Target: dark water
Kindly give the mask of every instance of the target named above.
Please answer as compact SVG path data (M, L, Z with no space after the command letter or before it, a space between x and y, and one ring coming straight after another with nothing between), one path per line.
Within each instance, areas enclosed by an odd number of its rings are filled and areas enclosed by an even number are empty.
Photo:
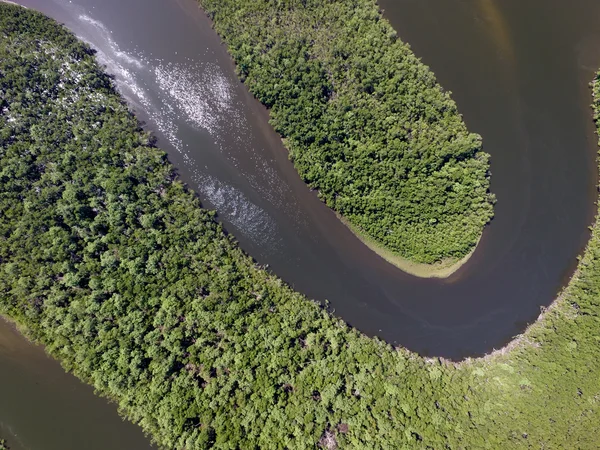
M33 345L19 334L14 327L0 318L0 437L7 440L12 450L148 450L152 448L139 427L124 421L116 414L116 406L94 395L93 389L65 372L57 362L47 357L42 348Z
M495 216L472 259L448 280L423 280L406 275L378 257L357 240L298 178L277 135L268 126L266 113L238 81L226 50L193 0L19 0L24 5L38 9L64 23L99 50L98 57L116 77L119 87L158 138L185 182L199 194L205 206L217 209L220 218L246 251L308 297L329 301L336 314L367 334L375 335L423 354L457 358L483 354L504 344L538 316L541 305L548 305L575 268L576 258L586 243L594 209L596 173L596 139L589 106L591 99L588 84L600 62L600 2L587 0L386 0L379 2L399 33L435 72L441 84L452 92L470 129L483 135L485 150L492 155L492 189L498 198ZM0 423L27 423L8 412L20 406L24 396L8 396L0 390ZM15 366L10 386L2 382L1 389L27 390L35 378L20 377L20 366ZM81 394L80 400L91 415L106 404ZM81 389L81 385L65 378L55 389ZM118 420L115 416L98 422L98 433ZM132 442L105 448L144 448ZM30 448L93 448L43 445ZM23 360L40 358L23 352ZM0 368L6 365L0 353Z
M459 357L466 352L480 353L499 346L537 316L539 305L547 305L570 275L589 236L585 229L593 220L595 198L597 138L591 116L591 92L589 84L600 65L600 3L592 0L452 0L380 0L379 4L399 34L434 71L442 85L452 92L469 127L483 136L485 150L492 155L492 190L497 196L496 217L485 233L481 248L466 267L463 277L446 291L447 307L440 306L440 317L430 321L446 328L442 334L435 332L427 346L435 354L439 353L435 340L449 338L441 353ZM429 303L432 310L440 298Z

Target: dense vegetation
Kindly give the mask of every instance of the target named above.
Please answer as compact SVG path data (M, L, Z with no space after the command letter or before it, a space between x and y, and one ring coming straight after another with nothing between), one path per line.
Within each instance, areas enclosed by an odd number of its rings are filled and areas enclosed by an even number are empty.
M468 132L449 94L442 91L430 70L417 59L380 14L373 0L253 0L198 0L209 14L237 64L239 74L254 95L270 109L271 123L283 138L298 172L329 206L338 212L363 234L388 250L414 262L425 263L460 259L472 250L493 214L493 196L489 195L488 155L482 152L480 136Z
M2 439L0 439L0 450L9 450L9 449L8 445L6 441Z
M117 402L123 415L142 426L162 447L172 449L274 449L337 448L376 449L429 448L596 448L600 413L600 222L596 226L576 276L551 310L506 353L459 364L421 357L359 334L252 263L176 178L163 152L154 148L94 60L91 51L63 28L38 13L0 3L0 312L19 322L68 369ZM600 103L596 103L596 119L600 122Z

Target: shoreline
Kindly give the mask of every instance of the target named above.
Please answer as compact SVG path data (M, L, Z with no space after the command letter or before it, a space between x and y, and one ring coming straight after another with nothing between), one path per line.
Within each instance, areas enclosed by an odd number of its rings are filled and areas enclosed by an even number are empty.
M430 279L435 278L440 279L444 279L448 278L459 270L464 265L465 265L475 252L481 240L482 234L475 245L469 253L460 259L446 259L442 261L431 264L420 263L414 262L397 254L394 252L385 248L373 239L362 232L345 218L338 213L335 214L338 218L356 237L372 251L391 264L402 271L410 275L421 278Z
M453 259L449 258L432 264L418 263L403 257L391 250L386 249L384 246L362 232L337 211L328 205L324 200L319 197L319 201L335 214L339 221L343 224L365 245L372 251L389 263L403 272L416 277L427 279L446 279L458 271L462 266L466 264L476 251L482 238L484 232L488 226L489 222L482 228L480 236L470 252L460 259ZM269 122L271 118L271 110L261 102L248 90L247 92L258 104L265 116L265 120ZM201 2L198 2L198 7L207 18L215 31L215 22L208 12L202 7ZM277 133L283 148L285 150L288 161L290 157L290 151L286 142L286 139ZM237 70L237 63L229 52L228 45L221 37L222 44L226 47L233 69ZM293 171L304 181L292 162ZM318 195L320 190L311 188L307 185L308 190L315 191ZM238 78L245 86L245 82Z
M590 235L585 247L577 259L577 266L567 282L557 293L553 301L546 307L541 306L539 315L526 328L523 332L515 336L501 348L493 350L485 355L476 358L468 357L456 362L449 359L441 358L459 368L473 365L479 362L490 364L498 363L502 358L511 356L519 351L525 351L529 348L539 348L542 344L536 333L540 333L548 329L551 317L555 317L559 322L572 320L577 316L577 312L569 310L570 297L578 295L574 292L578 287L578 283L583 282L588 275L586 268L592 264L594 256L594 248L600 241L600 195L595 203L595 213L593 221L589 227ZM597 93L600 78L595 78L590 84L592 95L592 119L597 127L596 138L600 138L600 120L596 122L595 115L599 109L600 97ZM600 172L600 147L596 159L597 166L596 170ZM600 77L600 72L595 76ZM600 139L597 144L600 146ZM600 189L600 185L596 186Z
M290 129L302 129L307 125L312 130L313 126L309 123L303 124L304 119L296 119L289 121L286 112L277 106L283 101L273 99L269 100L260 94L263 88L267 89L270 83L267 79L257 78L253 81L256 85L246 83L246 78L250 76L255 77L256 73L262 73L263 64L272 64L267 62L271 56L265 56L266 60L250 58L247 63L243 62L245 51L237 49L245 49L245 40L250 38L238 38L236 33L230 31L241 24L230 18L233 6L219 6L219 2L212 0L199 0L200 6L211 21L213 28L220 36L235 64L239 80L247 85L248 91L269 109L270 122L278 134L283 137L284 146L291 155L292 164L302 180L308 185L309 189L319 192L319 198L328 208L337 213L343 213L335 199L343 190L347 203L354 206L354 215L361 218L358 222L368 229L376 229L380 227L381 223L379 218L375 220L362 204L362 195L353 189L345 190L348 186L352 185L361 177L365 176L371 180L366 188L370 192L380 192L382 186L394 186L390 192L394 195L399 195L401 187L410 184L407 180L394 178L388 171L378 164L373 165L367 157L360 152L353 153L355 160L353 164L357 172L352 174L345 169L337 176L332 175L330 170L319 169L311 176L313 169L311 161L318 161L325 153L330 152L326 159L332 163L338 161L338 153L329 149L331 142L337 141L337 137L330 136L331 130L324 133L327 137L323 143L318 145L304 143L301 139L297 139L296 134ZM405 242L413 241L416 236L418 244L411 251L418 255L417 259L432 261L437 260L440 256L440 248L443 254L451 255L457 247L467 252L471 250L475 235L480 235L485 227L493 218L494 195L490 191L490 178L489 155L482 150L481 136L468 132L455 103L448 92L444 91L436 80L433 72L410 52L410 46L396 38L396 34L389 22L381 15L376 6L361 2L360 9L369 10L371 15L364 15L365 27L373 27L374 34L389 36L382 41L382 48L368 54L375 55L386 54L389 61L398 61L406 56L406 61L402 62L425 72L432 82L423 88L431 97L439 100L429 104L433 111L441 108L438 116L435 112L434 117L445 117L444 109L445 101L452 105L448 111L452 119L448 122L444 132L454 136L462 136L466 132L465 137L458 140L463 145L468 141L473 140L473 153L468 157L473 159L461 176L463 180L467 176L478 182L471 186L477 193L477 200L473 203L462 194L457 194L456 201L462 205L469 204L476 204L481 207L479 219L469 214L463 216L463 223L447 220L448 211L442 212L438 219L447 226L448 233L430 234L431 230L426 227L415 227L411 229L413 236L403 236ZM331 38L321 27L315 26L309 41L314 42L312 58L333 69L328 70L330 80L326 82L341 85L347 83L344 78L351 75L334 75L337 71L332 67L337 67L341 59L338 55L320 49L328 47L327 40ZM446 277L458 269L451 267L460 261L450 257L448 261L443 261L432 270L429 264L414 266L410 264L410 260L396 261L395 265L419 276L427 278L432 277ZM365 98L359 109L366 108L366 104L373 101L377 105L378 111L388 111L384 116L395 110L390 96L372 97ZM394 222L400 218L398 205L394 206L390 203L379 208L378 214L384 222ZM398 168L405 165L419 165L418 158L413 161L415 157L408 153L404 156L385 160L393 167L399 167L393 170L405 170ZM414 218L422 215L423 202L415 202L411 200L411 213L406 218L402 218L400 224L406 227ZM340 97L351 103L356 103L357 98L363 99L363 94L353 89L336 92L334 98ZM449 194L445 189L441 189L441 184L430 180L432 188L430 195L442 202L446 202ZM347 136L354 136L352 130L362 126L353 113L346 118L343 127ZM323 105L323 112L319 113L320 121L324 120L336 111L339 101L331 102L327 100ZM258 14L255 20L259 20L258 15L264 18L262 12L253 11L242 2L235 7L248 10L244 17L248 14ZM403 126L410 128L417 117L409 115L403 119ZM441 176L445 180L449 175L443 171L439 174L435 171L426 175L424 179ZM256 45L261 46L265 43L264 36L258 34L252 38L256 40ZM446 168L453 167L460 158L450 158L442 164L449 164ZM279 76L293 80L295 76L288 74L288 69L279 68L283 71ZM389 90L391 96L400 95L397 87L390 85ZM373 137L388 131L373 126ZM404 82L410 85L414 82L419 83L418 78L409 77ZM344 138L340 145L351 148L352 144ZM409 188L406 197L413 198L417 193ZM331 21L330 26L341 27L341 21ZM434 128L430 128L432 135L427 138L429 143L435 134ZM280 94L293 100L296 94ZM349 4L344 1L337 6L347 8ZM377 85L388 85L383 79L376 82ZM362 137L354 137L360 142L366 139L366 135ZM464 233L465 225L471 230L469 234ZM368 113L369 120L376 120L372 114ZM452 150L448 150L449 154L458 151L458 147ZM389 255L385 259L392 260L396 259ZM333 188L338 182L342 187ZM248 22L249 29L255 29L250 25L252 22ZM308 90L304 95L311 95ZM323 12L318 14L331 14ZM374 60L379 60L377 55ZM485 221L480 220L485 216ZM352 67L357 63L353 62ZM265 55L269 52L265 50Z
M0 3L4 3L11 4L17 6L19 6L26 9L30 9L27 7L12 1L8 0L0 0Z
M594 394L600 391L597 378L589 376L589 369L598 366L595 318L588 309L597 305L597 295L586 305L585 324L591 332L577 324L572 335L565 329L580 308L577 288L585 294L590 285L576 286L588 274L600 274L599 269L585 267L600 242L595 235L600 226L598 217L578 268L568 284L566 293L557 297L546 315L537 321L545 336L532 329L505 346L506 357L474 360L478 364L458 372L441 358L427 358L401 347L393 354L391 345L363 334L332 313L309 307L308 298L274 275L260 270L235 273L227 285L231 314L219 323L220 308L196 308L193 302L204 300L202 284L199 290L190 285L191 301L181 298L179 312L168 303L148 312L148 302L115 310L116 325L106 324L117 333L119 348L132 348L129 360L115 359L114 365L78 364L78 355L97 355L103 334L97 332L98 342L92 341L84 327L55 331L52 318L62 327L82 318L76 302L67 303L61 316L51 310L43 312L40 320L26 312L20 318L29 321L45 340L54 357L63 363L63 367L97 389L96 393L123 405L119 413L138 425L159 444L173 448L174 439L196 440L202 446L197 429L225 422L225 428L214 427L209 438L224 438L230 446L242 447L248 443L259 447L288 442L299 447L312 445L323 431L317 445L326 439L340 439L340 445L413 447L415 443L433 448L486 444L492 448L502 448L518 442L534 447L546 445L584 447L573 441L578 429L582 438L595 439L593 423L585 429L581 419L597 401ZM217 264L209 266L204 273L235 269L237 258L223 262L223 255L239 255L240 267L256 266L251 257L233 244L231 254L225 245L219 247L220 253L207 253ZM132 368L137 354L151 355L157 365L166 360L160 353L164 349L180 368L164 365L165 387L159 399L155 386L144 381L154 377L160 383L162 374L151 365L138 365L141 375L136 376ZM305 422L319 428L310 436L308 426L294 428L298 441L292 441L287 428L301 408L323 414ZM163 345L159 331L165 335L180 331L204 339L193 346L181 340L180 349ZM248 380L247 374L258 374L246 389L247 403L238 409L238 392L223 390L234 380ZM137 340L128 325L145 322L129 320L142 308L147 326L134 328L137 334L157 330L157 341ZM332 372L353 382L321 401L322 386L329 387ZM175 427L182 413L172 406L190 398L198 409L179 429ZM223 359L215 359L207 376L204 364L205 342L216 342ZM248 427L246 407L263 414L269 407L273 421ZM256 368L260 354L266 354L279 364L260 373ZM176 273L177 281L168 280L167 289L179 280L180 264L164 269ZM199 324L207 323L218 325L201 335ZM228 324L237 316L248 317L248 322ZM102 317L92 310L94 298L89 294L91 318ZM164 331L161 326L169 320L178 325ZM172 199L157 211L170 211ZM563 433L573 425L580 425L573 434ZM179 254L188 254L184 246L175 248ZM226 406L215 412L214 401ZM178 242L199 242L192 236ZM112 346L113 336L106 334L107 344ZM188 396L183 399L181 386L187 388ZM182 224L193 223L183 215ZM201 423L210 413L208 425ZM248 439L238 433L245 429ZM405 431L418 430L409 437ZM174 210L181 217L182 207ZM68 347L61 345L66 336ZM264 291L254 289L264 284ZM192 297L199 291L201 298Z

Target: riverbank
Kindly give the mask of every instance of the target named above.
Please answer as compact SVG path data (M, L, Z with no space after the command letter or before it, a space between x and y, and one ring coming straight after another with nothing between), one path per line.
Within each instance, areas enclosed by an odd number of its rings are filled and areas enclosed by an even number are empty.
M64 91L44 89L50 81L34 69L6 77L5 97L11 117L0 116L0 131L12 137L3 143L0 168L6 176L0 186L1 255L8 255L0 271L1 310L16 320L66 368L92 384L104 396L118 400L121 414L139 424L165 448L309 448L324 442L340 448L401 447L462 448L593 447L600 389L598 376L600 356L596 340L600 310L600 256L599 223L560 309L565 315L551 314L527 334L522 345L496 358L458 365L435 358L425 358L360 334L252 262L174 176L174 170L160 150L142 145L148 139L85 47L63 29L50 20L2 7L1 21L20 38L0 42L0 63L23 68L41 59L57 72L68 61L70 70L61 74ZM50 56L38 50L48 43L49 35L58 40ZM31 97L26 104L17 101L25 90ZM80 94L77 103L68 102L74 89ZM22 126L14 117L33 126Z
M594 222L589 228L591 232L590 237L582 253L578 258L578 264L568 282L557 295L554 301L547 307L542 307L540 314L522 333L512 339L508 344L501 348L493 351L481 358L467 358L458 365L471 364L477 361L484 361L488 363L499 363L512 353L530 351L534 348L539 348L541 344L535 341L535 337L546 334L549 330L554 331L554 322L561 321L573 322L579 315L580 306L577 302L577 297L584 293L588 295L592 293L584 286L593 286L599 290L600 297L600 242L600 195L596 202L596 210ZM591 107L598 140L598 149L596 163L600 174L600 72L597 72L595 78L590 84L593 101ZM600 184L597 189L600 191Z
M12 1L8 0L0 0L0 3L5 3L22 7L26 9L28 8Z
M525 331L503 347L482 358L468 359L453 365L465 376L478 378L492 394L488 403L491 415L506 416L506 441L517 448L545 447L596 448L598 439L588 431L597 428L600 418L600 353L597 337L600 323L600 210L597 210L589 241L569 282L557 296L555 301L547 308L542 308L540 315ZM600 71L592 84L593 103L592 108L598 136L600 136ZM596 163L600 172L600 157Z
M489 191L489 155L482 151L481 137L468 131L451 97L437 83L433 74L398 37L372 0L337 2L333 5L312 3L290 7L277 6L261 0L255 2L199 0L237 65L238 74L253 95L269 109L271 124L284 140L293 164L304 181L319 194L322 201L386 250L402 257L393 261L417 273L442 275L455 269L458 260L467 257L492 217L495 198ZM436 263L440 266L433 269L426 267Z
M21 322L18 326L11 317L0 316L0 413L0 436L5 439L11 450L104 450L108 449L149 450L154 448L138 426L122 419L117 413L117 405L95 395L93 387L79 380L65 370L57 360L49 356L47 350L31 340L31 333ZM5 299L0 299L1 310Z
M356 227L343 217L337 214L338 219L357 237L369 248L388 262L404 272L417 277L424 278L447 278L459 270L471 257L475 252L482 237L480 237L474 247L467 255L460 259L453 259L447 258L442 261L431 264L427 264L417 263L405 258L380 244Z

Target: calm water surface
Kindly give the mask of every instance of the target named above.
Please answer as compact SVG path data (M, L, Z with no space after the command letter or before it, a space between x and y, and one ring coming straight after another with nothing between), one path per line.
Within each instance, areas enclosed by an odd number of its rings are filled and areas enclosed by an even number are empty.
M46 355L41 347L33 345L17 332L13 326L0 318L0 437L8 440L11 450L151 450L152 448L139 427L123 420L116 414L116 406L94 395L93 388L78 381L74 376L67 374L57 362Z
M492 189L498 198L495 219L485 232L478 250L465 266L448 280L421 280L402 273L363 246L306 187L292 167L277 135L268 125L266 113L238 81L226 50L193 0L19 0L23 4L40 10L64 23L98 50L98 57L116 77L120 89L154 133L186 183L199 194L205 206L218 210L219 218L247 252L308 297L329 301L336 314L362 331L424 354L461 358L498 349L538 316L541 306L549 304L571 273L588 237L587 228L593 220L596 174L596 139L591 119L589 82L600 63L600 2L587 0L381 0L380 4L399 34L432 69L443 86L451 91L470 129L483 135L485 150L492 155ZM2 390L25 390L44 379L42 372L27 379L20 365L7 366L5 353L0 353L0 367L14 367L11 382L0 383L0 425L11 428L17 421L24 430L27 426L26 418L10 413L23 404L23 395L11 397ZM107 403L76 394L91 417ZM97 434L119 420L115 416L97 421ZM44 355L22 352L22 364L33 364ZM70 378L55 388L85 389ZM132 442L105 448L146 448ZM90 448L46 445L31 448ZM137 428L121 423L132 436Z

